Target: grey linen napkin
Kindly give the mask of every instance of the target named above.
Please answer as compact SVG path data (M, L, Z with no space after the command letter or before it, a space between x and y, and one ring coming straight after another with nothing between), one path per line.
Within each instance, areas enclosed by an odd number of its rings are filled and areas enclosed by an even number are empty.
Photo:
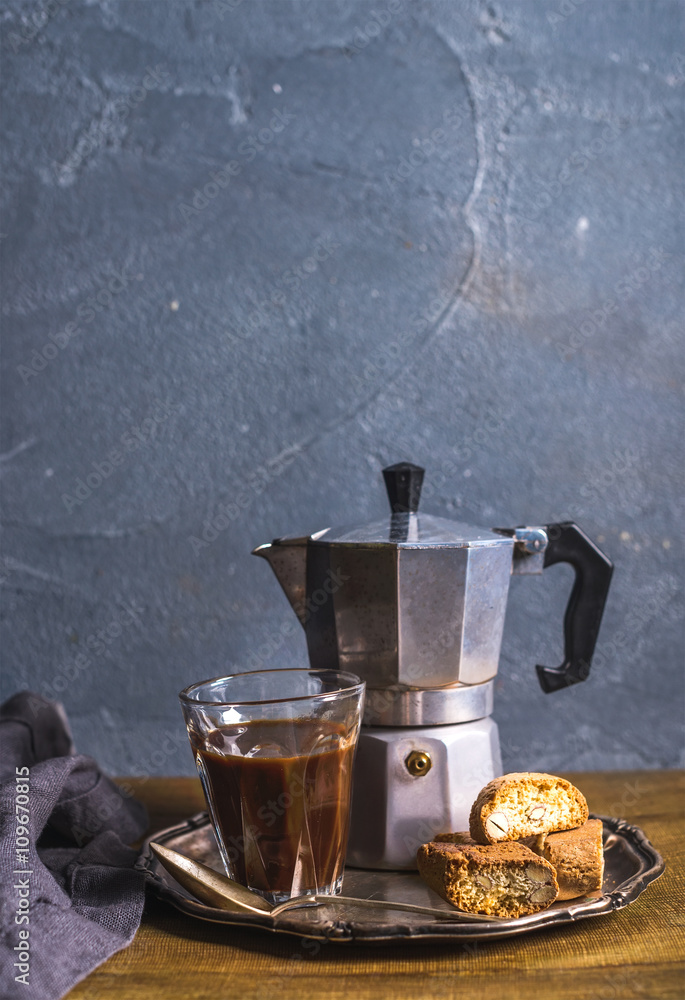
M144 903L144 875L132 868L138 853L125 845L144 834L148 820L142 803L124 795L99 769L93 758L75 754L66 717L61 706L30 692L20 692L0 706L0 860L2 867L2 894L0 900L0 996L9 998L22 997L31 1000L58 1000L105 959L131 942L139 925Z

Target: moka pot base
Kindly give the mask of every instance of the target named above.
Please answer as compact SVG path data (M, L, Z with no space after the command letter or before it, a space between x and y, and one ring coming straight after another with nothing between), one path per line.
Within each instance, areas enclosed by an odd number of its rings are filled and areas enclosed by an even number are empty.
M355 763L347 864L361 868L387 870L415 870L417 847L431 840L436 833L467 829L471 805L484 785L502 773L498 726L490 716L463 723L415 727L362 726Z

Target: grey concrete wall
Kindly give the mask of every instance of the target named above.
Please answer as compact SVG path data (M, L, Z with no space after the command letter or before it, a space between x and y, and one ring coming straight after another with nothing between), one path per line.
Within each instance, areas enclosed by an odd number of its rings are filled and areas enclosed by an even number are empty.
M376 517L387 508L379 469L402 458L427 466L424 509L486 526L575 518L615 561L617 569L590 681L551 697L541 694L532 668L561 657L561 619L571 577L564 566L512 586L495 706L507 767L542 769L674 766L682 757L682 357L678 301L682 286L684 7L680 2L490 2L223 0L11 0L2 4L4 357L2 430L4 695L26 686L63 699L79 746L117 773L191 773L176 694L188 682L262 661L270 666L304 663L304 638L266 564L249 556L252 547L279 534Z

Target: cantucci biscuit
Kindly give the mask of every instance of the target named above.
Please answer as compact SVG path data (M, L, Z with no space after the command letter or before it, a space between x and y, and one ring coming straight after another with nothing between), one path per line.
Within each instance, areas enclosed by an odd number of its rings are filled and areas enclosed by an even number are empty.
M476 841L473 839L468 831L459 831L457 832L447 832L435 835L432 840L436 842L475 845ZM544 856L544 847L546 834L542 833L527 837L522 838L518 841L538 855Z
M558 897L558 887L553 866L521 844L509 843L485 846L434 841L424 845L417 851L417 865L420 874L428 886L448 902L463 911L501 917L518 917L537 912L547 907Z
M493 780L481 790L471 810L469 823L470 834L478 844L492 844L579 827L588 819L587 801L577 788L564 779L549 774L529 772L509 773Z
M469 832L465 831L461 831L459 832L449 832L436 835L433 839L434 842L443 843L465 844L470 845L475 845L476 841L471 837Z
M576 829L548 834L545 839L542 856L554 866L559 887L559 899L563 900L570 899L602 889L604 863L602 834L603 826L600 819L591 819Z

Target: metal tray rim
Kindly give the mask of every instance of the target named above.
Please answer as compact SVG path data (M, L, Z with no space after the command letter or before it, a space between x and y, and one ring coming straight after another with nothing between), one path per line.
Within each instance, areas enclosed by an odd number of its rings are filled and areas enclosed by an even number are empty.
M207 812L201 812L176 825L157 832L145 839L135 867L144 872L147 883L154 894L186 914L211 923L258 929L336 943L387 944L399 941L459 941L463 942L496 940L570 923L622 909L636 900L651 882L655 881L664 872L665 862L640 828L622 819L591 814L602 821L606 833L616 835L628 843L639 857L640 866L637 872L614 889L595 899L570 900L566 907L554 907L522 918L508 919L452 922L436 910L435 920L409 925L398 919L397 924L378 924L360 919L331 920L314 926L304 910L293 910L275 918L267 914L245 914L219 910L187 897L166 884L160 874L160 867L149 846L151 840L163 843L173 840L180 835L209 826Z

